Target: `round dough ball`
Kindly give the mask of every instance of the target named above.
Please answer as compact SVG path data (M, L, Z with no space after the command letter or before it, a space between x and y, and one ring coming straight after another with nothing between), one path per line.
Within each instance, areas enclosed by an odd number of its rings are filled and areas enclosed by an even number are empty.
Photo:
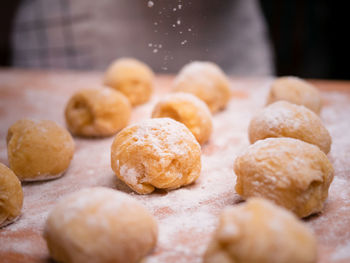
M175 78L173 86L175 91L179 91L191 93L195 95L204 101L208 106L212 113L214 113L225 108L229 100L231 95L229 85L229 81L224 73L216 64L209 62L202 62L196 61L188 64L183 67L176 78Z
M0 163L0 228L5 226L13 222L20 216L23 203L23 193L22 189L21 184L16 175L7 167L4 164Z
M290 212L266 200L259 198L252 198L245 203L233 207L225 208L221 214L219 220L219 224L214 234L211 242L204 256L204 263L246 263L250 262L269 263L312 263L317 262L317 247L316 240L312 232Z
M317 146L324 152L327 154L330 150L332 140L328 131L323 124L320 118L314 112L303 106L290 103L286 101L278 101L266 107L251 120L248 130L250 143L254 143L255 141L271 137L289 137L299 139Z
M133 106L145 103L149 100L153 90L154 73L146 64L142 62L132 58L122 58L113 62L108 68L105 74L104 80L104 84L121 92L126 96L127 96L130 102Z
M334 171L332 166L327 157L318 147L300 140L289 138L269 138L267 139L258 141L254 144L249 146L245 152L236 158L234 165L234 170L237 176L236 187L236 192L245 199L252 197L262 197L269 199L282 206L292 211L301 218L322 211L324 202L328 195L328 189L333 179Z
M48 120L36 121L24 119L18 121L9 128L7 138L7 144L8 156L10 167L16 175L22 181L36 181L53 179L62 176L68 167L73 157L75 145L72 138L68 131L54 122Z
M80 136L95 136L97 137L113 135L128 124L131 114L131 106L127 98L121 93L109 88L101 88L99 89L84 89L79 91L72 96L67 104L65 111L66 122L69 129L73 134Z
M179 92L177 93L170 94L160 101L158 103L153 110L152 117L155 118L169 117L184 124L193 134L199 143L202 144L206 142L209 138L212 132L212 127L213 127L211 114L206 104L197 97L191 94Z
M320 113L322 105L322 101L320 93L316 88L309 83L299 78L295 77L280 77L275 80L271 85L270 91L267 100L267 104L270 104L276 101L283 100L296 104L305 106L306 107L318 114Z
M137 201L122 193L111 189L101 187L85 188L61 199L49 214L45 227L44 234L51 257L59 262L68 263L80 263L84 262L107 263L113 262L118 263L128 262L133 263L139 262L145 256L156 246L158 231L156 222L152 215Z
M191 132L181 123L169 118L153 118L130 126L122 130L115 138L111 148L111 165L113 170L119 179L123 181L132 189L140 194L147 194L153 192L155 188L168 189L173 189L190 184L199 177L201 168L201 150L200 146Z

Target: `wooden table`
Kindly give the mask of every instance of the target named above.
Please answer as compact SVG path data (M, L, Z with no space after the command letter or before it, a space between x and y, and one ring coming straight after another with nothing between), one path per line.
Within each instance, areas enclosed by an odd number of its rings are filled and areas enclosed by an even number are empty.
M248 146L247 127L253 114L264 106L270 78L245 79L232 78L232 98L227 109L214 115L214 130L210 142L202 147L202 174L194 185L168 192L160 191L144 196L137 195L115 177L110 167L110 146L114 137L99 139L89 139L75 138L76 146L75 156L67 173L61 178L52 181L24 184L24 204L21 218L15 223L0 230L0 262L49 262L49 255L41 233L49 211L61 196L89 186L104 186L126 192L144 204L158 218L159 228L159 238L157 247L144 262L201 262L201 257L206 248L217 222L217 217L224 206L237 204L240 200L234 189L235 175L232 168L235 156ZM319 262L350 262L350 82L318 81L312 81L322 92L324 106L321 116L333 139L332 150L328 156L335 167L335 177L330 189L324 212L304 220L316 233L319 243ZM64 125L63 110L68 99L76 91L83 88L100 86L102 74L97 72L56 72L11 70L1 69L0 74L0 161L8 165L5 139L8 127L17 120L21 118L50 119ZM155 93L150 102L133 109L131 123L148 118L154 105L160 97L170 91L172 76L158 76L155 85Z

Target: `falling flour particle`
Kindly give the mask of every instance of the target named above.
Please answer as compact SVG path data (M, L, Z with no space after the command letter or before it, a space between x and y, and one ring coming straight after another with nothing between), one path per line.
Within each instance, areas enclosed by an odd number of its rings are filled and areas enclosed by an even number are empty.
M178 6L179 11L180 10L182 9L182 5L180 3Z
M152 47L153 45L154 44L150 43L149 42L148 47Z
M178 26L179 25L181 24L181 20L179 18L177 21Z
M152 1L148 1L148 3L147 4L149 8L152 8L154 6L154 2Z
M153 49L153 53L157 53L158 51L158 49Z
M177 9L175 8L173 8L174 13Z
M188 31L191 32L193 30L190 28L188 28Z
M176 25L174 24L171 26L176 27Z
M185 40L181 42L181 45L185 45L187 42L187 40Z
M156 22L154 22L154 25L157 26L159 24Z

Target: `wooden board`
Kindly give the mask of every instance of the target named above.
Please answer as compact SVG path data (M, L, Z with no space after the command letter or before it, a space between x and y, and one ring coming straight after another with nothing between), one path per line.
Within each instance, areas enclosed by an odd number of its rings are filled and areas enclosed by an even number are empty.
M227 109L214 115L214 130L210 142L202 147L202 173L197 182L190 186L168 192L160 191L145 196L137 195L115 177L110 167L110 147L114 137L99 139L89 139L75 138L76 152L70 167L63 177L52 181L23 184L24 194L24 205L21 218L16 222L0 230L0 262L49 262L49 257L45 242L42 237L43 226L50 210L57 200L64 195L89 186L105 186L125 192L142 202L158 219L159 227L159 240L156 249L146 258L145 262L201 262L201 257L206 248L217 222L217 217L224 206L237 204L241 199L235 192L235 175L233 171L233 163L236 156L249 145L247 137L247 128L252 115L264 106L269 84L272 80L268 78L256 79L244 79L232 78L232 97ZM350 262L350 101L350 82L313 81L321 91L325 102L321 117L333 138L333 145L329 157L335 168L335 177L330 189L329 196L323 213L304 220L316 233L319 244L319 262ZM100 86L102 74L95 72L55 72L8 70L2 69L0 73L0 162L8 164L5 138L9 126L20 118L51 119L64 126L63 112L66 102L73 93L82 88ZM154 105L161 96L171 91L171 76L159 76L156 81L155 92L150 103L134 108L131 123L144 119L149 118Z

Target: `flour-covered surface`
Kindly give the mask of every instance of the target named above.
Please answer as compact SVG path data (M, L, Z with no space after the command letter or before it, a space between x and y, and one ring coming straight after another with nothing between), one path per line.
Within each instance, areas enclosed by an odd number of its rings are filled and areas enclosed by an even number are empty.
M202 173L197 182L189 186L168 192L159 190L149 195L139 195L133 192L113 174L110 164L110 147L114 138L92 139L75 138L76 152L70 167L63 177L51 181L23 184L24 192L24 204L21 217L14 223L0 230L0 262L49 262L49 256L42 234L46 217L53 206L62 196L90 186L104 186L125 192L142 202L157 218L159 225L159 239L156 249L146 258L145 263L177 262L200 262L217 222L217 216L225 206L234 205L241 201L234 189L236 179L233 170L233 163L236 156L249 145L247 133L248 124L253 115L264 106L269 84L272 79L232 79L231 85L232 97L228 106L225 110L214 115L214 131L208 144L202 146ZM316 233L319 244L319 262L350 262L350 82L327 82L317 81L313 83L322 90L324 105L321 116L333 139L332 149L328 156L335 167L335 177L330 189L329 196L323 213L304 220ZM63 72L49 73L42 72L14 71L0 70L0 161L8 165L6 150L6 135L8 127L20 118L49 119L64 125L63 111L66 103L71 95L81 88L101 86L102 73ZM150 117L153 107L161 97L170 92L172 78L168 76L157 77L155 92L150 103L133 108L131 124Z

